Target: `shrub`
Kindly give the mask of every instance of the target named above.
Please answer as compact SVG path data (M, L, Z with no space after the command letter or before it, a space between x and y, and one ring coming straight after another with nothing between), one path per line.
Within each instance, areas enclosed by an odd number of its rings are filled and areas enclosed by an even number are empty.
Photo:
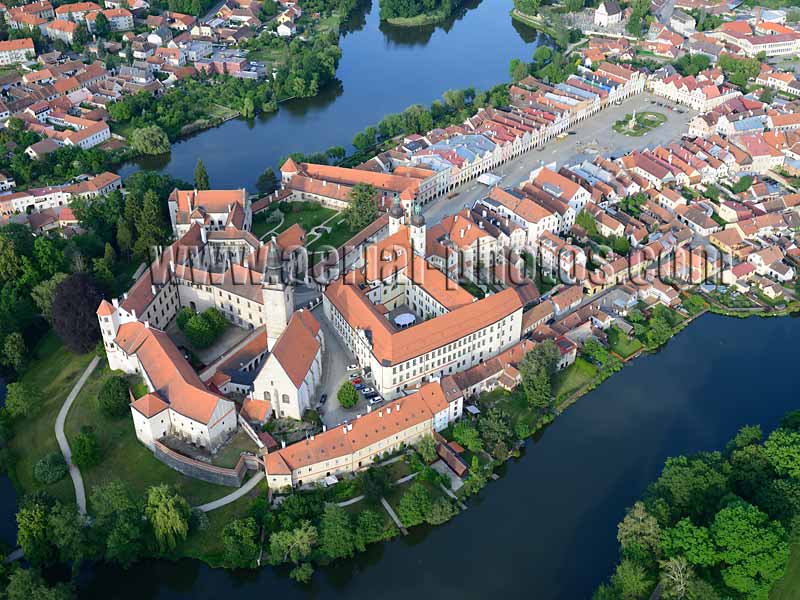
M83 426L80 432L75 438L72 445L72 451L73 459L76 465L81 468L89 468L99 463L100 459L100 448L93 428L89 426Z
M46 484L52 484L62 479L67 474L68 470L65 460L60 452L53 452L46 455L37 462L34 467L34 477L39 483Z
M5 406L8 415L14 418L18 417L31 415L38 411L41 405L42 399L38 391L21 382L8 383Z
M97 398L98 407L101 413L108 417L120 417L126 414L129 409L129 388L127 380L123 377L119 376L113 376L105 381L100 391Z

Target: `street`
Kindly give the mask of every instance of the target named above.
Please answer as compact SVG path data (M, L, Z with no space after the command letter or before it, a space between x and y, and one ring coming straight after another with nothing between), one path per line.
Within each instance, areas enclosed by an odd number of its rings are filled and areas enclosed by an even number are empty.
M527 179L531 171L543 165L556 164L556 170L566 164L571 164L584 160L592 160L598 155L617 157L633 150L642 149L677 140L687 130L689 121L697 114L684 107L678 107L684 114L651 103L651 99L676 108L663 98L647 93L643 93L630 98L618 106L613 105L570 129L576 133L560 140L552 139L542 147L510 161L491 172L502 178L498 185L505 188L512 187ZM472 205L489 191L487 187L474 180L463 185L452 198L441 198L432 202L423 209L428 224L436 224L444 217ZM641 137L626 136L613 131L613 124L634 111L649 111L661 113L667 116L667 122Z

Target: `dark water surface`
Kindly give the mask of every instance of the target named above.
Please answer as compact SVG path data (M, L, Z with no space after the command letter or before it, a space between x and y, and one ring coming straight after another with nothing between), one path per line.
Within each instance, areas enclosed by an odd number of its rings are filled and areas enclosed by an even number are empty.
M742 425L760 423L765 430L773 429L786 411L800 407L796 346L800 333L800 318L738 320L709 315L700 318L654 355L641 357L571 407L535 441L530 441L522 458L507 464L503 476L469 502L469 509L442 527L420 531L370 549L367 553L316 572L312 586L305 589L269 568L254 573L213 570L195 561L147 561L124 571L107 567L97 568L86 575L81 595L94 598L109 597L126 599L229 598L366 598L397 600L432 598L439 600L486 599L587 600L598 583L608 575L616 558L616 524L649 483L657 477L667 456L721 448Z
M254 192L256 178L268 166L277 167L280 159L292 152L313 153L337 145L348 147L355 134L370 125L377 124L386 114L399 112L413 104L428 105L446 90L470 87L486 89L509 79L508 65L512 58L530 60L541 38L534 30L511 20L512 0L469 0L456 16L441 27L401 28L380 24L378 0L368 1L343 29L340 43L343 54L337 74L338 84L330 85L314 98L295 100L281 104L278 112L248 121L236 119L173 145L171 155L143 159L120 170L123 178L138 168L158 169L191 182L197 159L203 159L209 173L212 186L220 188L245 187Z

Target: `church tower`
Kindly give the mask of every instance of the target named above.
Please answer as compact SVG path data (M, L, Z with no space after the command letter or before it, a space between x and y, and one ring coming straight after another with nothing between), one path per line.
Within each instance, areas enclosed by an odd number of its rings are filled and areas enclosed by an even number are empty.
M426 255L426 226L424 217L421 210L421 205L417 203L413 208L413 213L410 219L410 241L414 253L424 258Z
M264 304L264 319L268 340L268 350L272 350L275 343L285 329L294 310L294 291L292 286L286 284L280 257L280 252L274 237L269 243L266 269L262 286L262 292Z
M389 235L393 235L398 232L404 217L404 212L399 199L397 196L394 200L393 205L389 212Z

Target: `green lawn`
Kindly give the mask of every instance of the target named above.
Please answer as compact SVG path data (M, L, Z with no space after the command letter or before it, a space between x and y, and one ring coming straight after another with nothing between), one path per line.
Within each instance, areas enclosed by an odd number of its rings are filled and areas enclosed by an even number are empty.
M105 380L115 373L104 362L94 372L76 399L68 415L65 426L66 437L71 444L83 425L92 426L98 439L102 457L99 464L89 469L83 469L82 473L88 498L94 487L113 479L124 480L136 494L143 494L149 486L163 483L174 485L190 504L195 505L221 497L231 492L232 488L215 485L184 476L157 460L147 448L139 442L135 435L131 415L127 414L117 419L108 418L101 414L96 406L95 399Z
M794 543L791 548L791 553L786 572L783 578L774 586L769 595L769 600L796 600L800 595L800 545Z
M625 333L617 327L611 327L608 331L608 338L610 349L621 357L626 359L640 350L644 346L635 338L629 339Z
M315 241L308 244L308 249L318 249L324 246L328 246L337 248L346 242L355 235L344 223L345 217L343 216L339 219L335 219L325 226L331 227L331 231L322 235Z
M12 479L19 492L28 493L41 489L45 489L56 498L70 502L74 501L74 493L71 481L68 476L55 484L48 486L41 485L33 479L33 467L39 459L50 452L59 451L54 431L55 422L58 412L72 387L91 360L93 354L77 355L68 352L54 333L48 332L32 352L33 360L21 379L24 383L41 392L43 402L38 412L16 424L14 436L9 445L16 461Z
M614 131L621 134L638 137L663 124L667 119L666 115L660 113L647 111L636 114L634 126L630 128L630 122L633 117L630 113L623 118L614 123L613 128Z
M254 218L252 232L259 238L268 232L274 229L276 235L286 230L295 224L299 224L308 234L313 229L335 215L337 211L322 206L315 202L284 202L271 206ZM283 213L283 222L278 226L279 220L268 220L277 209Z
M560 401L564 400L580 390L594 379L597 373L596 367L584 359L579 356L573 364L559 372L555 375L553 383L553 395Z

